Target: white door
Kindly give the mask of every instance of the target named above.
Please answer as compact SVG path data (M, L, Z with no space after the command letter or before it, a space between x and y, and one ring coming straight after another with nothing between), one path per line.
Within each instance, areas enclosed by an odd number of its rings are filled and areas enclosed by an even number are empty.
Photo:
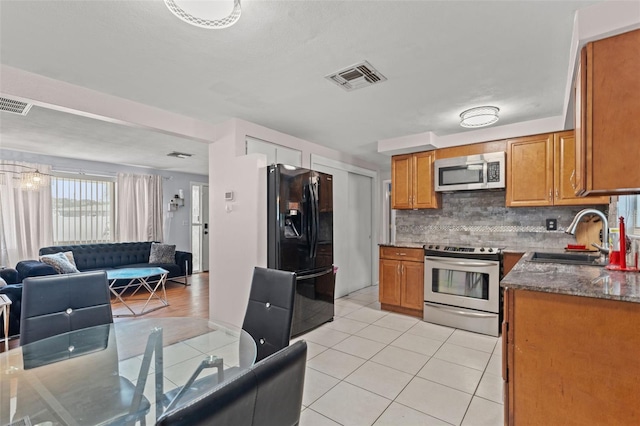
M202 235L201 250L202 254L201 261L201 271L205 272L209 270L209 237L210 233L209 214L209 185L202 185L201 194L201 212L203 228Z
M201 272L209 270L209 234L210 230L209 225L209 189L208 185L199 183L191 183L191 198L192 202L191 209L191 250L193 258L193 272Z
M349 282L349 293L371 285L372 281L372 213L373 209L372 194L373 185L372 178L354 173L349 173L348 191L349 195L348 206L348 218Z
M320 164L315 164L314 170L331 174L333 178L333 205L334 265L338 268L335 287L335 297L339 298L359 289L372 284L371 272L372 266L371 226L372 222L372 178Z

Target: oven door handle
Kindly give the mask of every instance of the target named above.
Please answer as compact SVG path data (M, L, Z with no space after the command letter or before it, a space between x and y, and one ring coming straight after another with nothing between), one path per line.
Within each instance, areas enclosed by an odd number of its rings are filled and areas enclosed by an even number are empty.
M489 262L473 261L448 260L442 259L438 259L437 262L439 262L452 265L461 266L494 266L498 265L498 262L494 262L488 261ZM427 261L432 259L426 258L426 262Z
M452 308L434 304L428 302L424 302L425 306L427 306L442 310L463 316L478 318L495 318L496 314L494 313L482 313L470 312L459 310Z

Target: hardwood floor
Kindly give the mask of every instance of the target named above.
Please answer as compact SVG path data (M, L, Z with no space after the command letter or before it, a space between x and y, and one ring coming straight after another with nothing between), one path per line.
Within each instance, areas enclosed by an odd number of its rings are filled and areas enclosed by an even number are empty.
M169 306L153 311L137 317L123 317L115 318L116 315L130 313L127 309L112 296L112 309L114 317L114 321L134 320L138 318L184 317L194 317L209 318L209 294L208 290L209 278L208 272L195 274L189 277L190 286L185 286L180 283L168 280L165 286ZM144 301L135 301L131 302L127 301L134 311L138 311L144 305ZM156 301L152 306L160 306L159 302ZM144 297L148 297L148 293Z
M122 317L118 318L114 317L114 322L125 321L134 321L139 318L185 317L194 317L209 318L209 272L193 274L189 279L189 287L177 282L167 281L165 286L169 305L155 311L147 313L138 317ZM120 313L126 313L130 312L112 297L112 308L114 316ZM9 348L12 349L19 346L19 338L15 337L9 341ZM135 301L130 304L134 310L141 308L145 301ZM0 343L0 352L4 352L4 342Z

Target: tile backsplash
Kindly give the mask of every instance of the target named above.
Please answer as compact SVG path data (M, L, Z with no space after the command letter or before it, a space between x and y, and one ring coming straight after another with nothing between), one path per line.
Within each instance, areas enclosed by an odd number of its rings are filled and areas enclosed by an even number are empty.
M396 243L435 243L456 245L487 246L516 249L520 247L531 248L560 248L575 242L575 237L564 232L577 213L584 208L597 208L605 212L606 206L592 206L517 207L513 208L505 208L505 191L469 191L467 192L442 193L442 208L435 210L396 210ZM548 217L557 219L557 231L547 231L545 221Z

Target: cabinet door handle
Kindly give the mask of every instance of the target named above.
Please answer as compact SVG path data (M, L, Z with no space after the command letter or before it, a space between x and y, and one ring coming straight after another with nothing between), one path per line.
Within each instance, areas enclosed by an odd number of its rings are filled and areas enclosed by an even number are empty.
M404 274L405 268L403 263L402 268L402 274Z
M400 268L400 264L398 264L397 267L397 275L399 276L401 275Z
M548 197L549 201L552 201L553 192L551 188L549 191L549 195Z
M401 256L406 256L406 253L396 253Z
M559 199L559 191L557 187L555 190L555 198L558 199Z
M575 176L575 170L574 168L570 177L570 181L572 188L573 189L575 190L576 189Z

